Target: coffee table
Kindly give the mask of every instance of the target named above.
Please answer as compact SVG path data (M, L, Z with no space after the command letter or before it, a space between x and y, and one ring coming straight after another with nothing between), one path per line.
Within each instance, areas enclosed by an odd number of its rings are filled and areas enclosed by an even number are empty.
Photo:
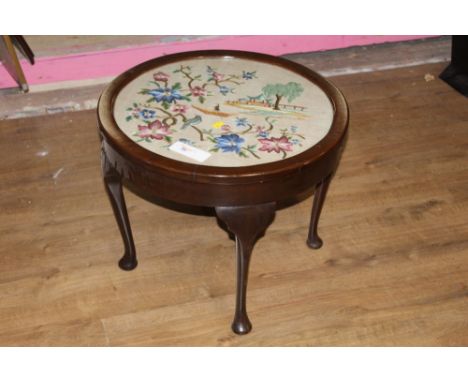
M247 334L252 326L247 315L246 299L249 262L254 245L273 220L278 203L314 189L315 193L306 245L317 250L323 245L316 229L329 184L338 165L347 135L348 111L346 100L337 88L314 71L285 59L257 53L238 51L210 50L181 53L157 58L134 67L113 80L100 97L97 114L102 147L102 165L104 181L125 246L125 252L118 264L123 270L133 270L137 265L136 251L121 185L139 193L182 205L213 207L217 216L235 237L237 257L237 278L236 307L231 330L238 334Z

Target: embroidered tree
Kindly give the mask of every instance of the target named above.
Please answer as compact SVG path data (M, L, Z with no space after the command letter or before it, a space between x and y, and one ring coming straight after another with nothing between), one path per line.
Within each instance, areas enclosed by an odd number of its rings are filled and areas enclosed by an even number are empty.
M276 99L273 108L275 110L279 110L279 106L280 100L285 96L289 102L301 95L304 89L299 83L294 82L290 82L286 84L269 84L263 87L262 91L266 98L268 99L274 96Z

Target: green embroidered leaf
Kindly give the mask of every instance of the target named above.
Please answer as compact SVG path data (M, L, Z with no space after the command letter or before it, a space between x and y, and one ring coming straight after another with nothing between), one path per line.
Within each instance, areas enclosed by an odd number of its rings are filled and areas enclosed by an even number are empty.
M198 98L199 102L203 104L205 100L206 99L202 96L199 96Z
M154 100L154 98L151 98L146 101L148 103L155 101Z
M172 141L172 138L169 136L164 136L164 139L169 143L173 142Z
M238 155L242 157L248 158L248 157L245 153L244 151L239 151Z
M220 149L216 147L209 150L211 152L218 152L219 150Z
M134 108L138 107L138 104L137 103L133 103L133 107L136 107Z
M169 110L169 105L165 100L162 104L163 108L167 110L168 108Z
M127 122L131 120L132 120L132 116L127 116L126 119Z
M174 84L172 88L174 90L178 90L182 87L181 86L180 82L178 82Z
M202 129L203 134L204 134L209 137L213 137L212 138L214 137L213 130L211 129Z

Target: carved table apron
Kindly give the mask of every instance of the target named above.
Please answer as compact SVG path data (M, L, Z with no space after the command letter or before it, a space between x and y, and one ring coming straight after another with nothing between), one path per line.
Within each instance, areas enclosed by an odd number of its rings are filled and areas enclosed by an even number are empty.
M98 106L98 123L102 145L102 163L104 182L125 244L125 252L118 264L123 270L132 270L137 266L136 252L122 190L123 184L140 193L184 205L214 207L216 214L236 239L237 263L236 307L232 329L237 334L249 333L252 326L246 312L247 279L250 257L255 243L273 220L277 204L316 188L307 240L307 246L317 249L323 245L317 233L317 225L330 181L338 165L347 135L348 109L345 99L338 89L318 74L303 66L284 59L256 53L236 51L196 51L165 56L141 64L120 75L103 91Z

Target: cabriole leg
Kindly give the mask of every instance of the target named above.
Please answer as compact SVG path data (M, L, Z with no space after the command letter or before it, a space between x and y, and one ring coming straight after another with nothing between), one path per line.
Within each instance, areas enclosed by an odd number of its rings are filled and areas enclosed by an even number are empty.
M276 202L258 205L237 207L216 207L216 212L219 218L224 221L228 228L236 236L237 268L237 277L236 308L234 318L232 325L232 330L237 334L246 334L251 331L252 326L247 314L246 303L246 298L249 264L252 251L256 241L262 235L273 220L275 214Z
M102 163L103 175L105 187L112 205L115 217L117 221L125 247L125 252L119 263L119 267L124 270L133 270L137 265L136 252L126 206L122 186L121 176L118 173L109 162L104 153L102 153Z
M307 245L311 248L315 249L319 249L323 244L322 239L318 236L317 229L320 216L332 176L333 175L329 175L318 184L316 188L311 216L307 241Z

